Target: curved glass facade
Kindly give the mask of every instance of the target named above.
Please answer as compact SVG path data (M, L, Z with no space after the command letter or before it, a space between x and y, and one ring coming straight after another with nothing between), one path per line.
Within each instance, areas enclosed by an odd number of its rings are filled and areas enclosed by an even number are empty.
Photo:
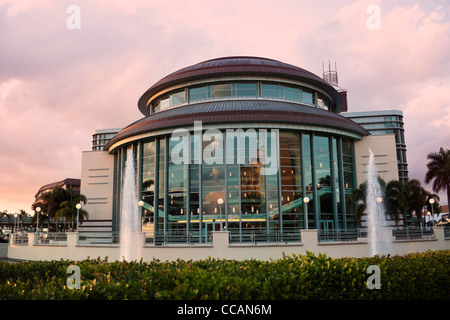
M148 106L151 106L151 113L162 111L169 108L182 105L188 103L192 103L209 100L231 98L237 99L242 98L250 98L261 97L267 99L274 99L300 103L317 107L330 111L331 101L327 96L322 93L303 86L298 85L266 81L238 81L236 82L218 82L193 86L182 89L176 89L162 95L152 102L148 101Z
M346 198L355 184L353 141L338 135L291 130L247 129L233 130L202 131L200 137L195 130L180 140L167 135L140 140L132 145L136 168L138 193L146 205L142 209L142 231L146 232L147 240L157 243L208 243L212 241L211 231L226 230L230 232L230 242L249 242L262 241L277 242L300 241L300 230L311 228L322 230L356 228L355 218L346 207ZM120 187L128 148L120 148L115 155L115 183L113 225L119 229ZM305 196L310 200L307 204L304 200Z

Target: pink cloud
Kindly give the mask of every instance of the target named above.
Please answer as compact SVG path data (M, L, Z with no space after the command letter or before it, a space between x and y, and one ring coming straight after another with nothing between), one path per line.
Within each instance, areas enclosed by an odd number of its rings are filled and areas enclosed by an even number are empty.
M449 91L450 84L448 80L450 39L449 10L444 1L423 2L419 5L407 0L393 3L367 0L319 2L295 1L229 1L225 2L197 1L113 1L103 2L79 1L82 22L80 31L66 29L67 7L72 2L56 1L22 1L8 2L0 0L0 136L0 210L28 209L38 188L44 184L70 177L81 177L81 151L90 149L92 131L101 128L125 126L141 117L137 107L137 100L146 89L162 77L178 69L204 60L227 55L247 55L264 56L300 66L320 75L322 71L322 62L337 61L341 86L349 90L350 111L377 109L402 109L405 116L410 176L422 179L425 165L424 154L437 150L441 145L448 148ZM369 30L366 25L368 5L379 4L381 9L381 29Z

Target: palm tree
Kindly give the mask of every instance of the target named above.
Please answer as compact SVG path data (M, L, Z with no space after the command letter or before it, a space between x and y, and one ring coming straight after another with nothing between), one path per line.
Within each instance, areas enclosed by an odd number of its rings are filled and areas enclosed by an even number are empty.
M427 164L428 170L425 177L425 183L429 183L434 180L432 185L433 191L437 193L443 190L447 190L447 201L449 204L450 198L450 149L443 149L442 146L438 152L432 152L427 155L427 159L430 160Z
M415 212L416 215L419 221L422 219L422 215L423 209L426 204L427 196L428 198L428 193L422 186L419 180L415 179L410 179L407 184L406 194L408 198L408 205L409 213Z
M366 202L367 184L367 180L365 182L359 185L359 187L352 190L347 200L347 207L354 208L354 214L357 221L360 226L363 218L362 217L365 212L367 207ZM382 192L384 193L386 189L386 183L382 178L378 177L378 181L380 185Z
M63 217L70 221L73 217L77 213L76 204L81 203L86 204L87 200L86 196L81 194L75 195L71 188L67 189L60 187L55 187L50 191L43 194L41 196L39 203L34 205L35 207L40 206L43 212L45 212L48 224L50 227L50 220L53 219L55 220L63 218ZM80 211L80 221L83 221L84 218L88 216L88 212L82 208Z
M406 215L408 204L408 199L405 192L405 184L397 180L393 180L388 182L386 186L385 197L385 205L387 212L394 220L398 229L398 223L402 217L404 221L404 225L406 225Z
M56 213L59 209L61 203L65 200L64 198L65 190L61 187L54 187L51 191L43 193L40 198L39 204L36 204L35 207L40 206L44 214L45 211L48 225L48 229L50 229L50 220L55 217Z
M61 202L60 209L56 212L55 217L56 219L64 218L65 221L72 221L72 232L74 229L73 219L77 214L76 204L81 203L86 204L87 200L86 196L82 195L83 194L74 195L73 191L70 187L69 189L65 190L65 201ZM88 217L88 212L82 208L81 208L79 212L80 223L81 222Z
M365 183L361 183L358 188L353 188L347 200L347 205L346 203L347 208L353 208L355 217L358 224L361 225L362 219L362 217L366 209L366 194L367 184Z

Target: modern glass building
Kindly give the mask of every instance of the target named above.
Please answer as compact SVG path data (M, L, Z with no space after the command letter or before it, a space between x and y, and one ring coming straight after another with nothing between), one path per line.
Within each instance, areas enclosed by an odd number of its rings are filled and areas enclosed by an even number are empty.
M371 135L386 135L391 134L395 135L396 149L397 154L398 170L399 181L406 183L409 179L408 172L408 166L406 154L406 145L404 131L403 112L398 110L383 110L379 111L351 112L342 113L342 115L360 124L369 131Z
M92 150L96 151L97 150L103 150L104 147L112 137L113 137L122 129L120 128L113 128L111 129L99 129L94 131L92 135Z
M150 241L160 242L206 243L211 241L211 231L229 230L231 242L260 241L299 241L300 229L341 230L356 228L357 224L351 209L346 207L346 199L356 184L354 156L354 143L370 133L362 126L340 115L342 102L340 94L327 82L307 70L271 59L252 57L227 57L202 62L179 70L163 78L147 90L138 101L138 106L144 117L124 128L107 143L105 148L114 158L113 213L112 217L113 229L119 230L121 191L126 159L130 156L134 157L138 198L145 202L141 213L142 228Z

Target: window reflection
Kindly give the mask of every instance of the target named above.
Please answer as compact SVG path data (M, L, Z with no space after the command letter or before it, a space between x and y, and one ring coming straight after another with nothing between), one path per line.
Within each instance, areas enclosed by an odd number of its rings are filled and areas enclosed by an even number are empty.
M324 225L337 227L344 223L343 215L344 209L348 225L351 218L345 207L345 201L353 187L354 176L353 163L353 141L344 138L291 131L279 131L279 169L275 174L263 175L260 161L254 163L232 164L188 164L176 165L166 158L177 143L165 138L157 138L141 143L141 199L151 206L156 208L156 215L152 210L142 209L142 228L149 238L154 231L155 236L171 237L173 241L189 237L189 241L200 242L209 241L210 232L220 227L219 222L231 233L231 237L238 237L241 242L248 236L260 233L268 234L290 241L299 241L300 230L304 228L319 228ZM311 200L306 205L302 199L306 196ZM237 143L234 149L229 152L236 154ZM223 199L222 206L218 202L219 198ZM246 156L250 154L247 145ZM309 214L306 220L305 208Z
M281 84L270 82L243 81L241 82L236 82L216 83L204 85L194 86L184 89L180 89L164 94L152 103L152 112L157 112L188 102L190 103L210 99L217 99L237 97L260 97L279 99L303 103L324 109L329 110L332 104L330 99L319 91L317 101L315 101L315 91L305 87L286 84Z

